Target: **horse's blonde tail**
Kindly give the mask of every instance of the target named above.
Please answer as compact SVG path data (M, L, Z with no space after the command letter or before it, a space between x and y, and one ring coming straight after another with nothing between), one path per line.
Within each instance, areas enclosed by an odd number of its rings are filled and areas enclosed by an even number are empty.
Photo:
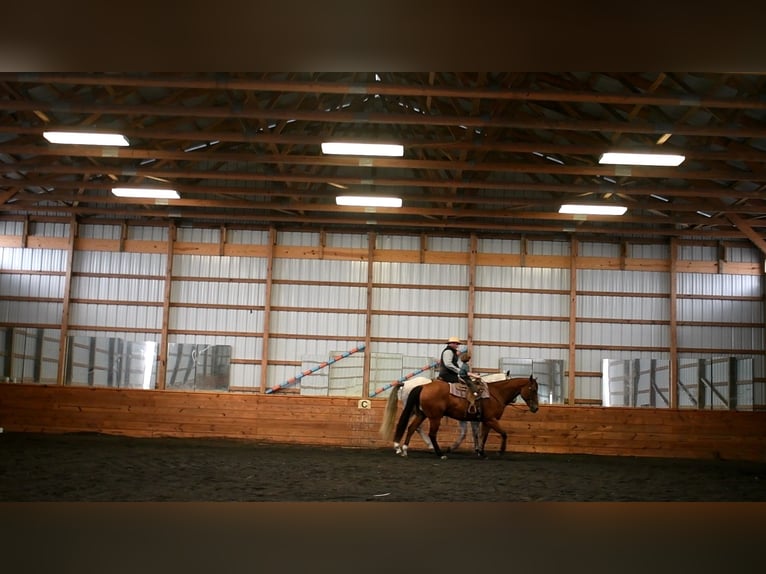
M389 394L382 422L379 429L379 433L382 438L387 439L391 438L394 425L394 420L397 412L399 388L395 386Z

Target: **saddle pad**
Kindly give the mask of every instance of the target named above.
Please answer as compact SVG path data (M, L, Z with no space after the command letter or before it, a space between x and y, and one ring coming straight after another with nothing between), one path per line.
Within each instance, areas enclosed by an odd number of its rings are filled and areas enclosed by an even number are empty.
M451 394L460 398L465 398L468 391L467 385L460 383L449 383L450 389L450 394ZM481 392L478 398L488 398L490 396L486 387L482 387Z

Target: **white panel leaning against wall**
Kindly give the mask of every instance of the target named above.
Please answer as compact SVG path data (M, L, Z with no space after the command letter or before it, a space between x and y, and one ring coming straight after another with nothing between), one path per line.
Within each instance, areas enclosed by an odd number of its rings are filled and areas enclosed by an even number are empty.
M668 243L591 241L562 237L495 237L314 232L268 229L179 229L173 238L164 225L79 224L73 242L69 223L52 220L31 223L25 236L23 221L0 221L0 328L2 382L103 386L177 390L386 397L395 382L416 374L433 376L435 363L448 337L459 336L473 353L473 371L533 373L542 382L541 401L550 403L661 408L751 409L765 407L763 256L748 242L709 243L678 240L674 251Z

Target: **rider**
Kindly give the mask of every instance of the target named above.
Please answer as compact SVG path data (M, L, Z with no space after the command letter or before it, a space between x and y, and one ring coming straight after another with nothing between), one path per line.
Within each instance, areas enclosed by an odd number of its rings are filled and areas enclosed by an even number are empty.
M450 337L445 348L442 350L440 358L439 375L438 375L441 380L452 383L458 383L460 370L458 362L459 355L458 350L461 340L457 337Z
M451 383L463 382L469 385L470 392L468 398L471 407L474 407L474 402L478 394L478 390L473 383L463 379L458 361L459 356L458 350L461 340L457 337L450 337L447 342L447 346L442 350L439 371L439 378L444 381Z
M475 400L479 395L479 388L472 378L474 377L478 377L478 375L470 371L470 366L471 354L469 351L465 351L460 355L459 359L461 363L461 366L459 370L459 379L469 387L472 397L469 397L469 401L473 407Z

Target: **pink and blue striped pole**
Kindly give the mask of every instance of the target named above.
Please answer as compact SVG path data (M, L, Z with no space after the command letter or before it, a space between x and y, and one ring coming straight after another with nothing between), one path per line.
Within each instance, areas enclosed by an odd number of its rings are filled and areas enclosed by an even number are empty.
M365 349L365 345L362 344L346 352L336 356L329 360L320 364L312 369L308 369L287 380L281 384L273 386L266 390L266 394L270 394L284 387L297 382L304 377L313 373L340 360Z
M394 386L397 386L401 384L405 381L421 373L438 365L441 361L436 361L419 369L408 374L393 382L382 387L371 393L370 393L369 397L373 397L381 393Z

